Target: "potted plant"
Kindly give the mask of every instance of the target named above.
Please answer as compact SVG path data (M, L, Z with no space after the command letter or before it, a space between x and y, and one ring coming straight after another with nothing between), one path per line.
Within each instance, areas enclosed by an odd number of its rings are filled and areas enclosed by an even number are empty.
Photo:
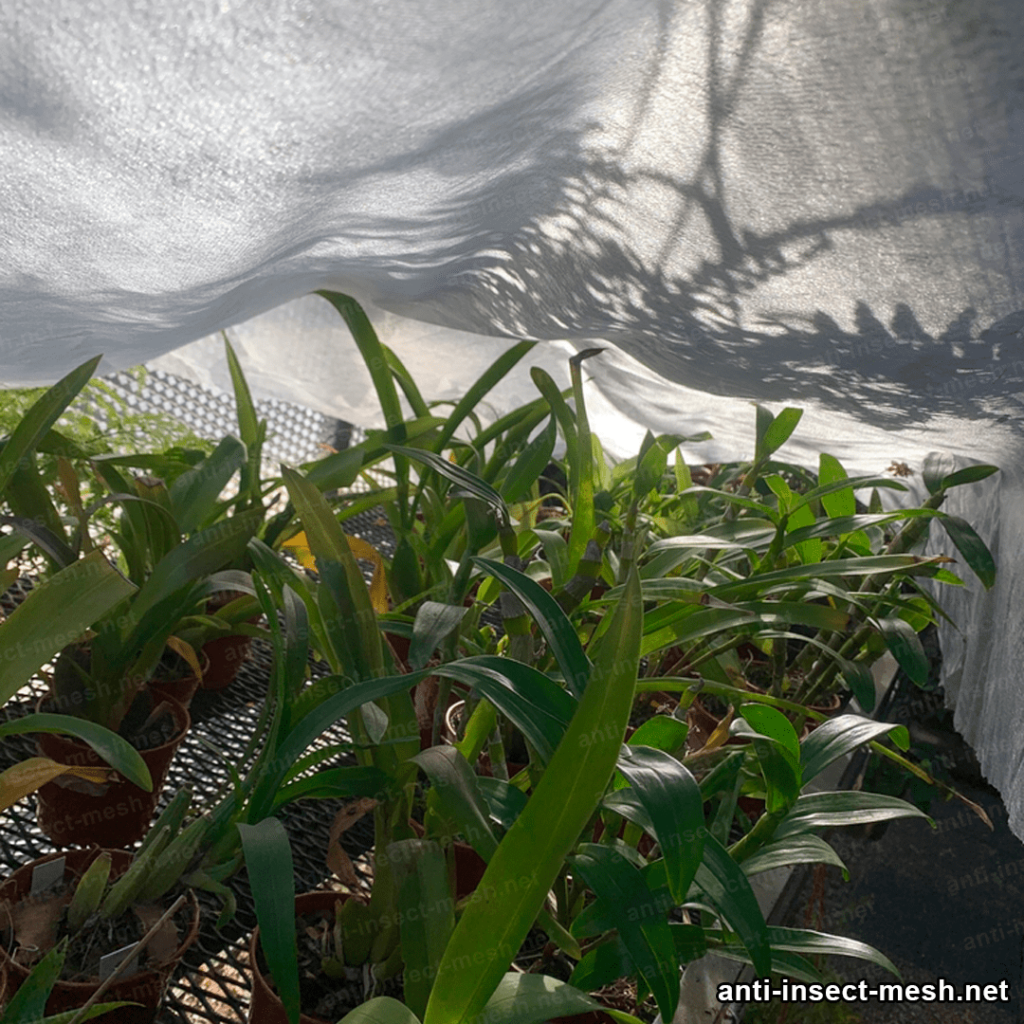
M174 855L165 856L171 829L163 828L133 856L121 850L82 849L46 856L21 867L0 883L0 932L3 936L0 963L11 996L30 980L33 968L56 951L58 963L51 968L52 987L45 1000L45 1013L67 1013L96 1004L105 996L122 1004L98 1018L121 1024L146 1024L153 1021L171 973L199 932L199 908L193 893L169 894L178 879L173 873ZM90 1019L94 1014L86 1013L79 1019Z
M0 625L0 659L3 665L0 702L7 703L63 646L85 632L98 618L111 613L138 589L113 568L100 551L92 551L56 570L32 590L24 601ZM0 776L0 804L6 807L68 771L96 783L105 783L112 767L141 793L152 789L152 777L142 758L125 740L103 726L68 714L31 714L0 725L0 737L18 734L45 733L73 737L98 755L93 766L37 757L13 766ZM50 434L54 423L89 378L96 361L84 365L38 398L0 448L0 495L6 503L14 490L32 495L32 453ZM19 554L34 534L52 551L54 561L60 563L62 552L59 544L50 544L38 521L4 514L0 522L19 531L5 536L5 559ZM60 608L59 620L54 616L54 608Z
M0 1005L5 1006L4 1019L7 1024L77 1024L100 1017L109 1012L126 1006L137 1005L127 1002L102 1001L89 1008L45 1016L45 1005L63 965L67 945L66 941L54 948L34 967L12 998L8 996L6 976L0 973Z
M64 642L51 679L51 695L40 703L40 712L57 711L118 733L145 752L152 792L141 792L132 780L95 782L67 775L46 783L39 791L40 824L58 844L100 842L128 844L143 836L172 756L188 727L188 713L173 700L156 700L146 684L170 643L194 660L189 645L173 634L193 621L206 599L226 584L211 576L240 555L262 520L262 510L246 510L219 520L214 509L221 489L239 465L240 442L227 439L168 483L148 475L126 480L117 467L122 457L83 461L90 474L83 478L69 459L58 458L58 481L46 481L34 464L34 451L51 443L53 425L87 380L98 360L92 360L75 370L36 401L6 443L0 496L13 513L2 521L27 538L56 567L54 580L73 581L83 596L89 593L94 572L112 588L114 575L90 530L90 521L100 510L117 504L122 514L109 531L116 539L125 579L119 597L89 617L90 629L49 629ZM44 731L39 740L42 754L56 763L100 767L102 763L93 750L74 740ZM205 619L207 630L225 628L226 622ZM83 479L88 479L94 499L86 503Z
M465 659L434 669L468 681L485 666L495 672L502 661L521 704L502 685L492 688L495 698L550 759L529 799L499 779L481 790L465 759L455 751L428 751L412 759L428 772L440 816L456 821L489 866L456 925L443 854L437 845L419 839L393 841L385 849L391 884L398 892L398 957L381 942L376 960L371 951L384 934L374 928L373 903L355 912L340 911L337 932L324 929L344 967L357 968L367 956L373 978L383 979L403 965L409 1020L465 1021L488 1005L533 921L543 912L548 934L573 948L565 922L583 937L618 909L618 918L602 927L592 956L582 955L578 979L588 983L625 961L657 993L663 1014L674 1012L680 957L650 960L652 933L624 918L636 904L619 890L628 869L631 895L640 894L662 914L690 899L711 900L730 929L701 932L704 947L719 943L731 954L743 949L763 973L772 963L766 929L739 863L771 834L766 824L753 839L729 852L707 837L699 786L680 763L665 753L642 745L621 749L636 670L641 632L639 582L633 573L629 593L616 609L599 650L593 651L593 675L573 714L573 699L530 668L503 658ZM273 821L265 821L256 829L246 829L243 839L265 942L264 950L289 1020L299 1019L298 984L291 905L279 898L290 874L286 836ZM645 823L661 850L646 876L613 846L579 842L602 806ZM558 644L566 679L583 668L583 651L571 649L557 603L529 578L497 565L491 566L528 606L541 609L542 630ZM762 716L760 738L789 767L778 769L770 753L774 828L795 807L802 779L793 771L791 741ZM835 757L890 727L839 722L838 735L825 735L807 755L807 779ZM920 813L905 803L873 798L857 812L889 817ZM616 767L630 780L630 800L609 785ZM884 957L856 944L834 940L846 950L884 962ZM664 923L671 946L685 938L684 950L696 950L694 932L674 936ZM784 944L810 947L826 938L787 935ZM488 819L500 817L509 826L500 841ZM551 888L557 893L554 913L543 908ZM786 852L799 861L813 841ZM596 1009L593 1003L577 1003L564 1011ZM607 1011L613 1019L633 1019L617 1011ZM593 908L586 905L588 890L596 894ZM852 812L836 805L833 816Z

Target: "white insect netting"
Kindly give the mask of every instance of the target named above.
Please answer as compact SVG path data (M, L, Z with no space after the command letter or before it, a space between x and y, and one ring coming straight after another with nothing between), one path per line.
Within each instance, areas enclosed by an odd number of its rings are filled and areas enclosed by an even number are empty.
M0 12L0 384L44 383L100 351L107 371L149 360L203 383L226 383L218 331L230 325L257 395L289 400L368 426L378 414L367 377L338 314L309 291L327 287L356 295L430 397L452 397L514 338L545 340L531 355L566 380L566 355L601 342L608 351L591 362L594 425L610 449L633 453L644 428L715 434L691 459L749 455L754 427L750 399L807 410L787 457L808 460L828 449L852 471L881 472L895 459L917 467L931 449L1002 465L1002 474L951 499L999 553L999 579L993 591L955 597L952 610L965 638L945 630L946 682L961 727L1024 836L1024 705L1017 679L1024 652L1019 623L1022 431L1024 28L1014 1L828 0L390 0L266 0L260 1L4 0ZM524 366L490 400L495 413L534 393Z

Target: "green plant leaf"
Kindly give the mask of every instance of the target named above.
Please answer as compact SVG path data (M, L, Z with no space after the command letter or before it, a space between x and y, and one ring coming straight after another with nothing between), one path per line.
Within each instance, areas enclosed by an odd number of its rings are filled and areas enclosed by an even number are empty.
M34 543L52 562L57 568L65 568L73 564L77 558L77 553L55 532L43 524L42 520L47 519L46 515L41 514L34 516L27 515L7 516L0 516L0 524L11 526L24 540L20 540L21 548L25 548L26 540ZM23 482L20 469L8 485L6 498L14 499L14 492L20 489ZM31 502L26 502L24 493L17 500L11 500L12 505L17 504L18 508L28 512ZM46 505L52 505L47 498ZM44 495L46 488L41 488Z
M830 845L818 836L811 834L794 834L767 844L744 861L742 867L748 877L763 872L802 863L821 863L834 865L841 869L845 879L849 881L849 871Z
M181 533L190 534L214 515L222 492L237 470L243 466L246 460L246 448L238 439L229 435L223 438L214 450L203 462L181 474L170 487L170 496L175 518Z
M456 485L459 490L481 500L493 510L501 523L507 523L509 519L508 509L501 495L484 480L460 466L432 452L388 444L384 446L387 450L424 464Z
M390 997L376 997L346 1014L337 1024L420 1024L419 1018L404 1004Z
M512 503L525 497L551 460L557 434L556 421L552 415L547 425L526 447L519 455L500 484L500 493L506 502Z
M95 373L102 356L96 356L73 370L44 393L26 412L0 451L0 496L5 490L8 483L24 457L35 450L59 418L78 395Z
M627 741L629 746L645 745L669 753L683 749L689 729L687 723L669 715L657 714L641 724Z
M653 653L661 648L684 643L743 626L747 626L756 621L756 615L750 612L734 610L730 608L701 608L671 624L644 636L640 653L645 656Z
M251 510L231 517L196 534L188 540L173 548L157 565L136 596L133 606L133 613L137 620L150 610L182 589L221 569L229 563L241 558L249 541L262 523L262 510Z
M703 861L696 874L696 884L728 924L735 930L747 951L758 974L765 978L771 971L771 954L767 925L746 875L722 844L709 834L705 842Z
M576 697L582 696L590 673L590 665L573 625L556 601L547 591L528 576L501 563L476 556L472 562L497 579L515 593L521 599L542 632L565 677L568 689Z
M507 830L525 807L528 799L525 793L517 787L501 780L487 777L477 777L477 784L488 805L490 816L499 822L503 829Z
M640 1024L639 1020L630 1014L606 1008L584 993L561 981L544 975L509 973L501 979L480 1018L480 1024L540 1024L556 1016L570 1016L596 1010L602 1011L621 1024Z
M623 745L617 764L618 769L627 780L649 817L665 863L668 888L677 903L682 904L702 858L706 830L700 788L689 770L673 757L654 747Z
M911 625L902 619L893 617L877 618L875 622L886 645L903 670L919 686L927 685L929 674L929 661L918 636Z
M463 837L485 861L489 860L499 844L488 819L489 808L478 785L478 780L467 761L453 746L436 746L423 751L410 759L424 770L433 785L433 792L445 816L457 822Z
M832 560L814 565L797 565L757 575L752 578L719 585L710 590L711 595L722 600L738 601L755 595L779 584L787 584L805 579L820 578L827 579L839 576L866 576L882 574L926 572L931 573L938 563L933 559L924 559L911 555L880 555Z
M932 818L904 800L895 797L857 791L842 791L802 795L773 835L776 840L815 828L834 827L866 824L906 817L920 817L932 824Z
M316 487L295 471L284 467L282 473L290 497L298 513L321 577L323 593L329 594L337 613L327 617L326 626L334 626L345 648L357 678L363 679L383 675L383 653L380 632L368 590L347 539L324 497Z
M520 341L502 353L466 391L449 416L446 423L433 447L434 453L440 453L468 415L474 411L482 400L537 343L532 341Z
M409 689L429 674L426 669L411 674L367 680L353 684L341 676L325 677L324 682L330 686L341 686L342 690L325 699L301 718L278 745L276 756L261 778L250 801L250 814L255 817L262 816L273 803L277 790L293 764L303 755L306 750L326 729L365 704Z
M267 818L255 825L238 824L248 875L250 880L260 932L260 941L267 964L290 1024L299 1024L300 1002L296 932L294 872L290 842L282 824L275 818Z
M809 781L835 760L865 744L886 734L891 734L894 741L900 749L907 750L909 745L909 736L905 727L894 723L877 722L852 714L843 714L820 724L801 744L800 755L803 764L804 782Z
M922 475L925 484L930 494L935 494L942 488L944 480L951 476L955 470L955 458L949 452L930 452L924 460Z
M778 450L791 436L803 415L803 410L791 407L786 407L777 414L759 435L763 445L763 454L768 455Z
M960 553L987 589L994 585L996 572L995 562L990 550L973 528L963 519L949 515L941 515L939 521Z
M616 929L629 954L635 970L654 994L663 1019L672 1019L679 1001L680 966L675 955L675 947L667 918L667 905L661 912L650 915L638 913L637 908L645 905L650 896L644 875L614 848L596 844L581 844L577 853L570 858L574 872L578 872L606 910L614 913Z
M801 769L798 752L794 753L792 748L793 744L785 737L780 738L751 727L742 718L733 724L732 733L751 741L758 759L766 785L766 809L769 814L776 815L783 813L794 804L799 795L801 787ZM788 720L773 708L750 704L755 712L765 711L774 712L784 721L792 740L796 741L796 734ZM775 730L775 720L768 716L756 715L755 719L766 729Z
M544 762L548 762L562 739L566 728L576 709L576 703L568 693L538 670L512 659L489 655L480 655L437 666L429 671L434 674L454 679L467 685L486 698L520 729Z
M862 514L818 519L810 524L787 532L785 546L797 545L811 538L822 538L845 535L870 526L884 525L905 516L908 509L889 513L875 514ZM926 514L935 515L931 510L926 510Z
M739 710L740 715L758 732L772 739L798 762L800 758L800 746L799 739L792 724L786 716L776 709L763 704L749 703L741 706Z
M381 344L381 349L394 378L397 382L415 415L421 416L429 414L429 408L410 372L394 351L388 346Z
M441 845L430 840L410 839L391 843L385 851L392 868L399 895L398 903L402 956L405 965L404 978L404 999L412 1011L421 1015L425 1010L435 976L446 946L455 927L454 903L449 886L447 865Z
M339 768L323 769L310 776L296 780L280 787L276 793L270 813L275 813L285 805L299 799L353 799L359 797L375 797L387 791L389 777L379 769L367 766L348 766Z
M881 487L901 491L906 491L908 487L888 477L863 476L836 480L826 484L821 484L803 493L796 505L809 503L834 493L844 492L848 489L856 490Z
M484 1008L533 924L560 869L600 801L615 769L632 703L638 668L643 611L639 578L633 570L595 659L592 676L565 734L527 804L500 843L472 900L460 919L442 961L427 1010L424 1024L465 1024ZM530 873L524 885L524 865Z
M223 336L225 344L225 351L235 397L240 436L243 443L250 452L257 446L260 440L259 420L247 381L234 349L225 332Z
M86 742L103 760L127 779L147 792L151 792L153 784L149 770L137 750L119 735L100 725L71 715L40 713L30 715L0 725L0 737L38 733L57 733L73 736Z
M459 626L467 610L464 606L451 605L433 601L424 601L416 613L409 653L409 665L413 670L423 668L443 639Z
M3 665L3 676L0 685L0 703L4 703L35 674L38 669L66 646L77 640L86 629L118 604L136 592L136 588L111 565L101 552L97 550L55 573L34 589L0 626L0 659Z
M949 474L941 480L941 489L947 489L969 483L977 482L986 478L999 471L999 467L991 465L976 465L967 467Z
M809 955L840 955L854 957L868 961L882 967L900 979L900 972L891 961L878 950L868 944L855 939L803 929L773 926L769 933L773 949Z
M537 528L534 533L544 552L544 558L550 567L552 584L555 591L560 591L567 581L568 565L568 545L561 533L555 530Z
M304 466L307 479L323 492L347 488L353 484L361 471L386 458L389 453L383 448L384 432L374 431L363 442ZM442 417L431 416L413 418L404 422L405 443L427 444L431 442L437 431L446 422Z
M570 984L584 991L595 991L633 973L634 965L626 946L620 937L616 936L611 941L603 942L586 953L576 965L569 980Z
M869 712L874 710L877 697L874 678L869 668L864 663L837 658L843 678L849 688L853 696L864 711Z
M853 488L846 487L841 490L822 496L822 505L831 519L856 515L856 503ZM835 482L846 481L848 477L840 462L832 455L822 453L819 458L819 482L823 485L828 485Z
M65 939L51 949L30 973L28 977L11 999L4 1012L3 1020L12 1024L34 1024L43 1018L48 997L62 970L67 951L68 940Z

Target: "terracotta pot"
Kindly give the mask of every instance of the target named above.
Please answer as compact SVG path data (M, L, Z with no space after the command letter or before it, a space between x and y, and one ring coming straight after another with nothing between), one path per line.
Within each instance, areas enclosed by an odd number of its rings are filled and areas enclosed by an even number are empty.
M141 1003L143 1007L124 1007L93 1019L104 1024L151 1024L154 1020L165 990L175 968L198 935L199 925L199 908L194 894L190 893L188 905L191 915L191 925L181 944L169 960L148 966L130 977L115 981L101 1001L127 1000ZM0 926L10 928L9 907L30 895L33 870L38 865L65 856L65 877L79 878L102 850L95 848L69 851L64 854L51 854L19 868L0 885ZM98 979L86 982L57 981L46 1004L46 1013L52 1014L79 1008L89 1000L100 983ZM14 961L4 943L0 943L0 968L3 972L7 996L13 995L29 975L31 969ZM127 870L132 856L123 850L109 850L113 859L111 877L115 878Z
M216 691L225 689L236 677L251 648L251 638L243 635L226 635L209 641L202 647L202 652L209 660L209 665L200 685L203 690ZM210 615L235 600L246 595L241 592L228 591L207 600L206 611ZM258 622L259 614L246 621L251 624Z
M249 954L253 975L252 994L248 1018L249 1024L288 1024L287 1016L280 998L260 969L258 957L260 931L258 925L250 938ZM296 918L302 915L319 913L333 916L336 903L351 898L348 894L324 892L312 892L296 896L295 907ZM302 1014L300 1018L300 1024L335 1024L318 1017Z
M200 684L200 680L192 670L186 667L182 676L175 678L150 680L148 687L153 694L160 697L168 697L188 709L195 694ZM208 657L201 650L199 659L203 678L208 674L210 662Z
M173 757L188 731L190 720L188 711L173 699L169 699L177 728L171 740L139 754L149 769L153 783L153 791L148 793L125 779L99 786L67 775L41 787L37 793L37 816L40 829L58 846L95 845L106 847L127 847L144 837L151 821ZM65 735L38 733L37 742L41 754L63 764L78 766L102 766L106 763L86 743ZM39 711L47 699L43 697L37 705Z

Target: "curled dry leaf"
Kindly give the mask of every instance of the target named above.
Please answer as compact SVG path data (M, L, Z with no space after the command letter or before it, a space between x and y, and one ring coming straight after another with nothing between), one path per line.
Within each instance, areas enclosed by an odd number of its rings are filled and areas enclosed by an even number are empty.
M343 806L336 816L331 827L326 858L327 865L340 881L349 886L358 887L360 883L350 859L339 843L341 835L377 806L377 800L370 798L361 798Z
M13 931L15 961L26 967L34 966L57 941L58 926L64 907L70 902L71 892L65 889L41 893L11 906L5 902L0 918L5 926L9 923Z
M172 917L165 920L149 942L147 947L150 959L158 963L168 962L174 958L181 941L178 929ZM163 907L153 904L134 905L134 912L142 925L145 934L159 922L165 911Z
M202 671L198 657L193 647L186 642L175 636L169 636L166 641L166 646L184 659L194 673L197 679L202 683Z

